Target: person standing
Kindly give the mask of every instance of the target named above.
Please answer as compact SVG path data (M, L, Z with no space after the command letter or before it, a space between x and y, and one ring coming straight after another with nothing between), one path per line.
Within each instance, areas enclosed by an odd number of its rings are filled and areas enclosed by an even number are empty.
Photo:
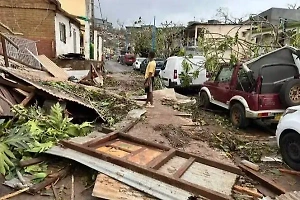
M147 99L145 105L147 107L154 107L153 102L153 96L154 82L154 78L156 67L156 63L154 59L155 57L155 53L151 51L148 56L149 62L146 69L145 74L145 83L144 81L145 92L147 95ZM150 102L150 106L149 104Z

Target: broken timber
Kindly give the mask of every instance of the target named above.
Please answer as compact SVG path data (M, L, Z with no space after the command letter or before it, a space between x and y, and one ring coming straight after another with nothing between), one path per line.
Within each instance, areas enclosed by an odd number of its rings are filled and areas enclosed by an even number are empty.
M78 144L67 141L60 141L66 147L74 150L114 164L136 172L153 178L162 182L189 192L193 194L208 198L208 199L219 200L232 199L229 195L216 191L188 181L185 179L181 178L189 169L194 163L202 164L222 170L227 173L231 173L237 175L241 175L241 170L234 166L216 162L212 160L207 159L170 148L159 144L153 143L140 139L121 133L113 133L99 140L91 141L85 144ZM163 173L158 169L176 156L187 160L181 167L172 174Z

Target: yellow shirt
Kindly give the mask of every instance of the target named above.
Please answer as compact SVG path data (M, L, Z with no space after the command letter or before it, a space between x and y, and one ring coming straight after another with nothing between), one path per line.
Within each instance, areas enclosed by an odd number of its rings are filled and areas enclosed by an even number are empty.
M152 73L152 77L154 77L156 68L156 63L153 59L153 61L149 62L146 69L145 74L145 78L146 80L149 76L149 73Z

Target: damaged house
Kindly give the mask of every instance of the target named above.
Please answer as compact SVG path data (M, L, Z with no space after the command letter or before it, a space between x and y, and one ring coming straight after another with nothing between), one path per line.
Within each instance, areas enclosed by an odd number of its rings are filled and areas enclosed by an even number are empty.
M63 10L59 2L55 0L22 0L24 1L13 0L9 1L5 0L0 0L0 22L2 26L0 26L0 32L8 33L7 28L16 33L20 33L22 38L23 37L37 42L36 43L39 54L43 54L50 58L52 58L62 54L71 53L80 53L80 40L81 36L80 29L80 22L72 15ZM4 25L7 29L3 28Z

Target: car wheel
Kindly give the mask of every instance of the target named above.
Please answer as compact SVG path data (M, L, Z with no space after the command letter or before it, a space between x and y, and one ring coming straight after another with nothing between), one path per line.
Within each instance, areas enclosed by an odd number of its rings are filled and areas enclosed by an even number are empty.
M280 149L283 159L289 167L293 168L292 169L300 171L300 137L299 133L295 132L294 130L283 135L279 143Z
M294 79L285 83L282 87L280 91L280 98L283 104L288 107L300 105L300 80L298 79Z
M209 108L210 104L210 102L208 94L205 92L203 91L201 92L200 93L199 106L205 108Z
M247 119L245 114L245 110L244 106L239 103L235 103L230 109L230 118L233 125L237 128L245 128L250 125L248 124L250 123L249 119Z

